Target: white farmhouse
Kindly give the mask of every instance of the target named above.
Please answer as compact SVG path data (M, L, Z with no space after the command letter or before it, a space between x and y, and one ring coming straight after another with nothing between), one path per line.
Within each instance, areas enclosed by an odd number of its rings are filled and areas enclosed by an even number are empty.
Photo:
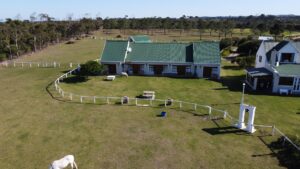
M277 42L267 41L263 41L260 46L257 52L256 59L255 68L249 69L247 71L247 78L246 82L253 90L257 90L270 91L274 93L300 94L300 42L288 41Z

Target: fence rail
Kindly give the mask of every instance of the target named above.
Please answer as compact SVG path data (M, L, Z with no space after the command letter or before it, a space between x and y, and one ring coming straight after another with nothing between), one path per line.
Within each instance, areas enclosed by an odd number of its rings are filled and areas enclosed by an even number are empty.
M64 63L53 61L54 62L49 61L39 62L34 62L16 61L6 61L1 63L0 62L0 67L6 67L6 68L10 67L14 67L31 68L72 68L79 67L81 63L71 63L73 62L68 63Z

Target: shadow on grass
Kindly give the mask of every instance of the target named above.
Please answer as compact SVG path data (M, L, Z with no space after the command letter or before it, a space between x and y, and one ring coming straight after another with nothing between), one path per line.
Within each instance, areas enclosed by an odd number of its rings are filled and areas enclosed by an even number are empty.
M83 76L73 76L71 77L65 78L63 81L64 83L73 84L87 82L89 79L87 77Z
M245 132L234 127L229 126L227 127L221 127L211 128L207 128L201 129L204 131L210 134L211 135L229 134L236 133L245 133Z
M257 157L270 155L276 157L279 161L280 165L285 167L289 169L299 169L300 163L300 152L297 150L291 145L283 139L283 137L278 138L277 140L272 142L268 144L265 140L264 137L268 137L266 136L258 136L259 140L263 143L270 149L271 153L269 154L252 155L253 157Z
M244 68L238 66L232 65L234 66L223 66L222 68L226 70L243 70Z

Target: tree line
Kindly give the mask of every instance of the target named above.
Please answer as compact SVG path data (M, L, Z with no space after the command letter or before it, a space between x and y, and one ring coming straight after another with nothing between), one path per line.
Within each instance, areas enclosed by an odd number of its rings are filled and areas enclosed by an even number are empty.
M74 38L79 37L83 34L89 34L93 31L100 29L102 25L102 19L100 18L95 19L85 18L75 21L70 20L68 21L56 21L52 18L45 14L40 14L38 22L36 17L31 17L30 20L23 20L25 21L8 19L4 23L0 23L0 60L13 59L19 57L20 55L40 50L52 44L54 44Z
M277 16L267 15L240 17L201 17L183 16L179 18L162 18L158 17L142 18L129 18L126 16L122 18L84 18L77 20L72 20L72 18L62 21L58 21L46 14L39 14L38 16L33 15L27 20L20 20L6 19L6 21L2 23L0 21L0 60L16 58L23 54L40 50L50 45L86 34L90 33L101 28L108 29L117 29L124 30L128 29L143 30L159 29L164 30L165 35L169 32L167 30L176 29L180 30L180 34L186 31L193 29L199 30L200 39L205 30L211 34L215 32L219 33L220 40L222 36L232 38L234 28L243 31L247 28L251 29L254 34L260 35L268 32L276 36L280 35L285 31L300 31L300 16L287 15L285 16Z
M123 30L130 29L146 30L157 29L163 29L165 34L167 34L167 31L171 29L177 29L181 30L181 34L184 30L198 29L200 34L205 30L209 30L211 36L212 32L216 32L225 36L225 38L228 36L232 36L232 28L240 29L242 32L246 27L252 30L254 34L260 35L267 32L276 36L282 34L284 30L290 31L300 31L300 16L296 16L290 15L283 16L263 15L263 14L259 16L235 17L201 17L183 16L179 18L162 18L158 17L146 18L127 18L127 15L123 18L108 18L104 19L103 24L104 29L119 29Z

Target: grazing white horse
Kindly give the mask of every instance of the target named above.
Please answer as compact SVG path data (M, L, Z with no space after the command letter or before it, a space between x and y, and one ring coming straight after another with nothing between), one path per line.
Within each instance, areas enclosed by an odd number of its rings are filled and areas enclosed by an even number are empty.
M69 164L71 165L72 169L74 169L75 166L75 169L78 169L73 155L68 155L59 160L53 161L49 168L50 169L62 169L66 168Z
M122 72L121 75L127 77L128 77L128 74L126 72Z

